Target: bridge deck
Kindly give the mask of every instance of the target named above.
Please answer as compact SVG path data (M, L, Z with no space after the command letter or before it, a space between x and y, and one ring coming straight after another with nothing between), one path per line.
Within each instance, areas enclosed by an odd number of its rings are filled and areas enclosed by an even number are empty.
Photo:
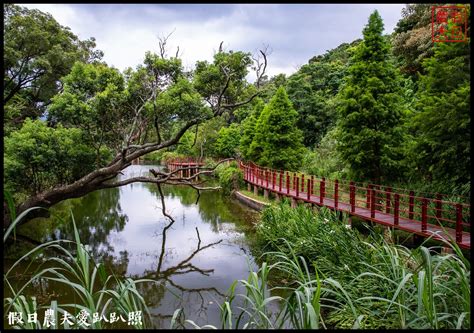
M456 230L451 228L443 228L439 226L427 223L425 231L422 231L422 222L414 219L410 219L399 216L397 225L395 222L395 215L376 210L373 213L370 208L365 208L357 206L351 212L351 204L344 202L338 200L336 209L334 199L325 197L321 200L320 196L311 194L309 198L306 191L299 191L297 193L295 189L288 190L286 186L282 184L281 189L277 181L273 187L272 177L266 178L253 173L244 173L244 180L249 183L255 185L268 191L320 206L324 206L334 210L346 212L352 216L356 216L364 220L368 220L387 226L392 227L425 237L433 236L432 239L444 239L453 241L457 239L457 243L461 248L470 249L470 232L462 231L458 232L458 236L456 239Z

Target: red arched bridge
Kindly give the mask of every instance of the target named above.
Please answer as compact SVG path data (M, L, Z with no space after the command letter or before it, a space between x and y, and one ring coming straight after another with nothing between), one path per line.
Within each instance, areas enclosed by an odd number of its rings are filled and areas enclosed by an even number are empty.
M263 168L252 163L246 164L239 162L239 166L243 171L246 182L264 190L278 195L348 213L349 215L383 225L396 228L414 234L435 239L443 239L457 243L461 248L470 249L470 204L450 202L442 199L446 196L438 193L431 198L415 195L415 191L387 187L380 185L358 183L351 181L330 180L293 172Z

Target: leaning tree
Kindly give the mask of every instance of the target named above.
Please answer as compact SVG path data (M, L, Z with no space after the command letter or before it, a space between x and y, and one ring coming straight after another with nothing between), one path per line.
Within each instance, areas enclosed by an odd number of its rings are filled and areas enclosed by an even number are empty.
M266 53L261 50L257 59L248 53L223 50L221 45L211 61L198 61L194 69L186 71L177 53L169 58L165 52L166 38L159 41L160 54L146 53L144 62L134 70L130 68L121 73L103 63L88 63L76 62L68 75L61 79L62 91L53 97L47 109L47 126L44 120L27 121L23 127L5 138L5 176L6 187L13 191L23 187L28 195L15 205L17 214L34 207L48 208L62 200L79 197L96 190L118 187L137 182L161 184L185 184L200 190L208 188L196 185L193 181L197 176L212 172L213 168L204 168L190 177L178 177L180 169L170 172L152 170L149 176L141 176L124 179L116 177L136 159L150 153L169 148L178 144L181 137L190 129L249 103L260 93L260 83L267 65ZM31 210L23 221L48 213L44 210ZM251 68L257 71L256 80L252 85L245 80ZM43 155L33 157L32 142L43 151ZM10 219L7 215L3 224L8 224ZM35 186L27 186L34 181Z

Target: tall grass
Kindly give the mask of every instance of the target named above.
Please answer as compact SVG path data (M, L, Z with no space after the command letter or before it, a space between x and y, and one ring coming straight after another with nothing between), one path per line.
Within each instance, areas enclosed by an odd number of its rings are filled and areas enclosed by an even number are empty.
M470 316L470 263L456 243L445 243L453 249L453 254L438 254L435 248L420 247L415 250L389 243L380 235L372 233L364 237L356 230L346 228L344 219L324 208L317 213L310 209L302 206L293 209L284 203L266 209L257 228L257 234L261 245L265 251L262 256L265 260L258 272L251 272L247 280L236 281L229 290L229 299L221 305L221 328L280 328L315 329L324 328L399 329L466 329L471 327ZM262 287L275 282L267 279L271 275L285 282L267 290ZM281 311L270 314L269 304L278 299ZM232 301L237 297L244 297L244 307L232 308ZM246 288L246 294L235 294L237 282ZM284 289L287 297L273 296L269 292ZM194 327L199 328L194 322L186 321ZM207 324L206 328L216 328Z
M302 206L292 210L287 204L265 209L257 233L266 249L277 250L266 254L265 258L271 262L284 262L286 267L306 267L301 263L311 263L312 267L311 274L313 283L320 283L318 272L322 277L322 306L330 306L326 323L338 327L351 328L355 323L362 328L470 328L470 264L456 243L446 243L445 246L450 246L455 254L437 254L434 248L421 247L412 250L400 245L389 244L381 235L371 232L367 238L363 236L356 230L345 228L345 217L340 220L335 213L324 209L315 214L312 210ZM293 281L308 284L308 269L289 270L285 268L284 271L293 277Z
M4 274L4 284L8 289L12 296L4 299L4 314L13 311L21 313L25 324L19 324L14 328L30 328L41 329L41 322L29 324L26 319L28 315L42 309L54 308L57 313L64 314L66 311L74 316L69 319L73 322L71 328L79 328L75 316L79 311L85 310L91 314L98 312L100 316L108 316L112 312L116 312L117 316L121 315L128 322L128 316L130 312L142 311L142 322L132 322L134 328L144 328L149 325L150 315L143 297L138 293L136 285L143 282L156 282L152 280L134 280L130 279L122 280L112 275L107 276L104 265L95 263L91 255L81 242L74 218L71 214L75 237L74 241L66 240L56 240L39 245L16 261ZM27 287L36 285L40 280L49 281L63 285L70 291L76 301L70 304L59 304L55 301L50 305L38 306L35 296L28 296L24 294ZM10 276L13 270L29 260L33 263L34 257L46 250L55 250L59 255L49 257L32 273L32 277L17 290L10 281ZM11 232L23 217L35 207L19 215L5 232L4 244ZM81 328L103 328L108 325L100 319L94 323L89 319L90 326L85 326ZM59 318L56 314L56 329ZM27 270L32 266L28 265Z

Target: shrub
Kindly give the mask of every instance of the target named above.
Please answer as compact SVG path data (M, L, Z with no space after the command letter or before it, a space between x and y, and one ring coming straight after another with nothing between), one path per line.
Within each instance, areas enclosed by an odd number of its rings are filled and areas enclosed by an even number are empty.
M224 164L219 165L216 169L216 173L219 180L220 185L225 193L229 193L233 190L238 189L243 185L243 172L239 168L235 161L226 165Z

